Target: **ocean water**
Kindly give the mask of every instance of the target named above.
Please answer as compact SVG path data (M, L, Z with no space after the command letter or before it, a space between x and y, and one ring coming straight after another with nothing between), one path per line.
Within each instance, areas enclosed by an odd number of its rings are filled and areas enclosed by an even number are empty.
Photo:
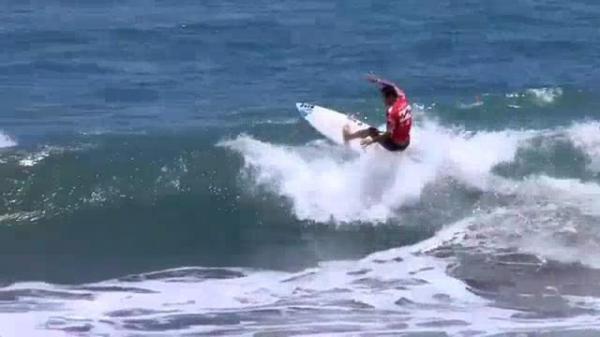
M0 8L0 336L393 336L600 337L600 3L588 0L442 1L186 1L7 1ZM299 118L294 102L306 101L355 114L373 124L384 123L384 109L378 94L363 78L370 71L395 81L406 90L415 108L413 140L408 152L394 156L378 152L352 153L327 141Z

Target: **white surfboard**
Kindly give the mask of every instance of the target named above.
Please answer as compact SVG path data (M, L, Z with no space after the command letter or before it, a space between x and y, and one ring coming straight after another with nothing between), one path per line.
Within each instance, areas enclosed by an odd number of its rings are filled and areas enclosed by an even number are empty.
M370 127L372 126L359 120L351 116L329 109L319 106L306 103L296 103L296 106L302 117L319 132L332 141L338 144L344 145L343 134L343 129L347 124L352 132ZM360 144L360 139L350 140L348 145L354 150L359 151L363 150Z

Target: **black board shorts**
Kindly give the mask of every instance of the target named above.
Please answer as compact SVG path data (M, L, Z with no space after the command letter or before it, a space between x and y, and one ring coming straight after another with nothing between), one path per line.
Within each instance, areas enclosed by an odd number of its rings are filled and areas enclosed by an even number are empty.
M410 143L411 142L407 142L402 144L395 143L392 138L388 136L383 139L383 140L378 143L387 150L392 152L399 151L403 151L407 149ZM382 134L382 132L376 128L372 127L370 128L369 129L369 133L371 137L378 136Z

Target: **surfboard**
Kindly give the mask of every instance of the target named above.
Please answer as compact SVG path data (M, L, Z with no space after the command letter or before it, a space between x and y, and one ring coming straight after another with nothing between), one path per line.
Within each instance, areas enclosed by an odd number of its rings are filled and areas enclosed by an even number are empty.
M370 127L372 126L359 120L349 115L330 109L319 106L306 103L296 103L296 106L301 115L311 126L328 139L338 144L343 145L345 144L343 138L343 127L347 125L349 126L351 132ZM349 141L348 146L354 150L359 151L363 151L359 139Z

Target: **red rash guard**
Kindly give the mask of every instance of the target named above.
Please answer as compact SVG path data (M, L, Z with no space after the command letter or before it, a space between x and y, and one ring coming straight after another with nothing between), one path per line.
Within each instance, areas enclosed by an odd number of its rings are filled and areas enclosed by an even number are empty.
M412 124L412 119L411 108L407 99L402 91L395 103L390 107L388 108L387 115L387 129L390 133L393 141L398 144L407 144L410 140L410 132Z

